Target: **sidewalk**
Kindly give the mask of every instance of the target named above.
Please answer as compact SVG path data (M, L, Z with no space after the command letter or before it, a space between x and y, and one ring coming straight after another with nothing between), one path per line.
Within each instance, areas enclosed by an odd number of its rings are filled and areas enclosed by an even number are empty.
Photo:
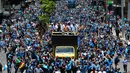
M0 61L3 67L4 66L7 64L6 58L6 55L4 51L2 50L1 49L0 56ZM7 73L7 70L6 70L1 73Z
M3 49L0 53L0 63L1 61L3 68L6 64L7 66L6 56L6 54ZM15 73L14 65L12 63L12 66L11 73ZM1 73L7 73L7 68L6 70ZM18 71L17 73L19 73Z

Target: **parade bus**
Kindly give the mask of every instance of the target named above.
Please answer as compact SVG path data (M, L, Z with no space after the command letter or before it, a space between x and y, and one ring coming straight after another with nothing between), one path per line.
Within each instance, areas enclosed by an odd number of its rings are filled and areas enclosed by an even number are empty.
M76 32L53 32L52 35L52 43L54 56L57 57L63 58L66 57L70 57L73 58L71 57L76 58L77 57L77 53L78 41L78 37Z

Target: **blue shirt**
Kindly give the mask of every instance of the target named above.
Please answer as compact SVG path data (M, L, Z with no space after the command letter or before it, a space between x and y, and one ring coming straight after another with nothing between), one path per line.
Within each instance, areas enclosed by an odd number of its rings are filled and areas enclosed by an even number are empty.
M30 24L27 24L27 27L28 29L32 27L31 26Z
M85 66L81 65L81 71L82 73L86 73L86 66L84 65Z
M65 66L66 70L71 70L72 66L71 64L68 64Z

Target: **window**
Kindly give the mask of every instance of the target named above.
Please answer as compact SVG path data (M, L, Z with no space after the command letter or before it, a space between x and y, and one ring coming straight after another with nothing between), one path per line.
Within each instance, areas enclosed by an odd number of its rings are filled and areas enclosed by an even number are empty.
M57 47L56 48L56 53L73 53L74 51L74 47L73 46L69 47L65 46L59 46Z

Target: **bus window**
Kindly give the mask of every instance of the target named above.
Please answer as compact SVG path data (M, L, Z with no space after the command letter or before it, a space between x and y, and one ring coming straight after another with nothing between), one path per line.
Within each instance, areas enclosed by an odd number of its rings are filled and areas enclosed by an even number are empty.
M74 52L74 48L56 48L56 53L73 53Z
M70 57L75 57L75 48L72 46L57 46L55 49L55 56L62 57L67 57L65 56Z

